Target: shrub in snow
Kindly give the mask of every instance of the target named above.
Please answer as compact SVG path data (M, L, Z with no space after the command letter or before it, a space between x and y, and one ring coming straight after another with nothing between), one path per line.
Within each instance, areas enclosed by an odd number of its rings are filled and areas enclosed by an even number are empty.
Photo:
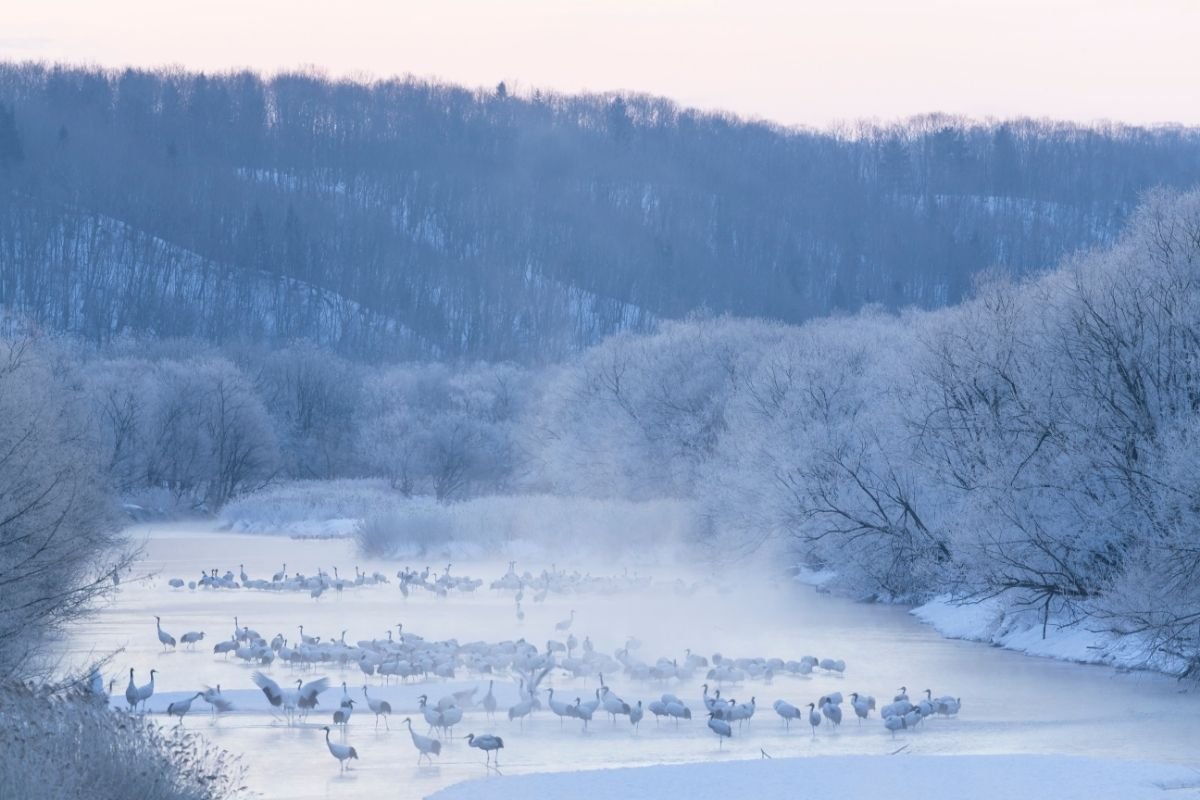
M158 800L220 800L243 794L242 770L236 758L206 742L205 738L174 725L161 727L157 722L114 709L86 692L69 688L34 689L25 684L0 685L0 797L24 800L58 800L62 798L88 798L92 800L126 800L130 798L154 798Z
M435 554L438 547L447 548L453 540L452 526L444 510L436 508L413 508L406 511L393 511L370 516L359 524L354 532L360 552L365 556L378 558L417 557Z

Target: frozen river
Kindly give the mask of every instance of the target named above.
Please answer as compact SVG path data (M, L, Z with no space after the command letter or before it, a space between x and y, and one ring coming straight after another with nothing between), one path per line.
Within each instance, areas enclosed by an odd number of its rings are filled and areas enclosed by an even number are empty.
M365 708L352 719L347 740L361 756L344 776L326 750L321 729L338 703L343 679L359 698L364 677L356 665L305 671L305 680L327 675L334 685L305 725L290 727L273 718L249 676L256 667L212 654L212 644L231 635L234 616L269 639L280 632L294 641L300 623L308 634L334 639L346 628L346 642L384 637L398 623L428 639L486 640L527 639L543 650L557 623L575 609L574 635L591 637L597 650L610 653L632 636L641 641L639 659L652 663L660 656L683 658L685 647L704 655L798 658L804 655L845 659L846 675L789 676L724 687L725 694L744 702L754 695L760 708L750 725L719 749L703 718L699 679L689 684L649 685L606 674L605 681L630 704L671 690L693 708L691 724L656 726L650 714L637 733L623 719L614 726L598 711L588 733L572 720L565 727L546 709L523 725L469 711L455 734L494 732L506 739L500 762L505 774L750 758L890 753L903 746L908 753L953 754L1049 753L1196 764L1200 761L1200 692L1161 676L1038 659L978 644L944 639L899 608L851 603L730 564L724 591L704 587L687 597L674 592L669 583L682 576L668 567L637 565L637 571L666 585L626 596L551 595L537 604L526 591L524 622L517 621L512 595L486 589L505 569L505 563L454 563L453 573L484 579L483 589L440 599L420 590L403 599L393 576L404 563L360 560L347 540L295 540L162 526L131 529L130 536L145 538L145 560L122 583L117 599L77 630L67 646L74 661L124 648L109 670L121 695L131 666L143 683L152 667L158 670L159 709L176 695L219 683L226 692L238 691L239 711L212 722L200 700L184 724L244 758L250 787L268 798L418 798L455 782L485 775L482 752L450 740L432 766L416 766L416 753L401 720L410 712L421 721L412 698L423 690L435 698L464 685L486 686L488 680L461 672L452 685L437 681L390 689L371 677L371 694L394 701L391 731L378 731ZM850 717L837 731L823 724L814 738L803 723L786 732L770 704L780 697L800 707L830 691L863 692L887 702L900 686L963 698L959 718L929 720L919 729L891 738L875 716L861 727ZM353 577L355 566L388 575L392 583L309 599L308 593L171 589L168 578L194 579L206 568L230 569L269 579L283 565L313 575L319 567ZM163 652L155 634L154 614L177 639L186 630L203 630L206 640L194 651ZM570 697L592 695L598 680L573 681L556 674L546 682ZM622 573L626 564L593 561L558 566L603 575ZM496 675L502 708L516 698L510 677ZM278 662L268 672L282 685L298 673ZM541 571L542 564L518 563L518 570Z

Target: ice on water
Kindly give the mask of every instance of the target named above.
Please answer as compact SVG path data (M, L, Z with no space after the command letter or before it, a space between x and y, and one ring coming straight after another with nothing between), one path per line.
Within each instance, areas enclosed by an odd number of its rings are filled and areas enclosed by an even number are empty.
M845 660L845 674L815 670L808 678L777 673L772 680L721 686L724 696L758 703L756 716L719 748L700 704L702 673L687 684L633 681L618 673L604 675L606 683L630 704L672 691L694 709L691 722L656 725L649 713L637 731L598 712L585 733L573 719L562 727L548 707L519 724L499 715L489 723L480 709L468 710L455 735L497 733L505 739L500 766L505 775L796 756L886 755L903 746L909 755L1050 754L1193 764L1200 741L1194 722L1200 715L1200 694L1166 677L1033 658L968 642L945 640L898 607L849 603L747 566L686 596L673 590L675 579L695 580L672 565L628 565L655 581L647 588L615 595L549 593L541 603L525 594L523 622L515 616L513 592L486 588L508 569L503 560L454 564L453 572L485 580L482 589L440 597L425 591L402 596L394 576L404 565L422 569L425 563L368 561L357 558L349 539L300 540L212 531L197 526L137 528L130 535L145 536L145 561L123 581L117 599L72 633L68 657L79 662L120 649L109 670L119 701L131 666L141 682L157 669L157 692L149 706L157 716L168 703L217 683L238 709L213 721L200 700L184 722L245 759L251 788L268 797L339 797L352 796L416 798L485 773L482 754L460 739L448 740L433 764L417 765L417 752L401 720L410 714L423 732L416 696L436 698L475 685L486 691L488 676L459 673L455 679L385 685L371 677L370 694L392 704L391 730L375 730L373 713L358 707L345 735L361 756L344 775L326 750L321 725L330 724L344 682L359 696L365 678L355 663L298 670L277 662L266 671L278 683L327 676L332 685L305 723L291 727L275 716L250 676L260 666L213 654L211 645L233 634L234 616L269 639L279 633L296 642L302 623L306 634L357 641L384 637L398 625L427 639L498 641L523 638L544 650L547 640L566 638L554 625L576 612L571 632L607 653L629 646L645 661L696 653L797 659L805 655ZM932 720L893 739L875 716L860 728L851 710L839 729L823 724L814 738L804 723L787 730L770 705L781 698L801 708L832 691L869 693L887 702L902 684L915 696L926 689L963 698L963 711L956 718ZM392 582L311 598L306 592L172 589L169 577L193 579L213 567L269 579L286 562L290 570L380 571ZM553 674L545 681L561 697L593 697L599 676L576 680ZM155 614L177 639L185 630L206 632L196 649L164 650L156 635ZM515 677L493 675L501 713L519 698ZM557 566L598 575L619 573L625 565L592 562ZM537 574L545 564L517 564Z

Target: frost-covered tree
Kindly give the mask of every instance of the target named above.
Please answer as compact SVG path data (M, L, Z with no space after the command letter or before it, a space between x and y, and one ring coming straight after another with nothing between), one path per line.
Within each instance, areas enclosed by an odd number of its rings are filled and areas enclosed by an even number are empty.
M245 368L255 377L256 389L276 424L283 459L282 470L289 476L299 478L331 478L346 474L353 467L355 434L354 425L356 410L360 403L362 368L313 343L302 343L259 354Z
M276 474L280 457L272 424L264 406L249 380L231 363L223 358L184 362L166 361L157 365L154 376L158 391L151 428L152 446L147 474L148 485L169 489L180 499L217 508L241 492L262 486Z
M88 610L96 600L113 587L113 576L127 563L128 555L121 552L109 488L100 469L84 410L72 385L55 374L45 346L28 338L0 339L0 608L0 682L28 677L44 666L39 659L45 641Z
M144 487L147 480L147 461L151 445L149 428L158 395L154 365L147 360L124 358L108 360L97 360L82 365L81 376L85 403L88 408L98 441L99 466L105 471L117 490L123 493L133 492Z
M792 542L812 566L836 570L844 586L855 592L908 597L921 590L930 575L948 560L943 535L930 513L927 488L914 466L904 413L911 376L911 355L916 343L911 331L897 318L868 313L852 318L808 324L768 349L730 402L727 417L729 427L705 473L701 494L720 531L733 538L729 546L757 546L772 537Z
M392 485L405 494L427 492L446 502L479 490L497 491L512 484L521 458L518 417L527 404L529 377L521 369L508 365L476 364L455 371L443 365L410 365L395 367L365 382L363 412L358 424L360 449L366 470L388 478Z
M616 335L567 364L552 377L546 390L537 432L544 483L560 491L603 497L612 496L639 499L660 496L690 497L701 465L710 457L725 428L725 403L767 344L783 335L783 325L700 315L684 322L664 324L659 332L650 336Z

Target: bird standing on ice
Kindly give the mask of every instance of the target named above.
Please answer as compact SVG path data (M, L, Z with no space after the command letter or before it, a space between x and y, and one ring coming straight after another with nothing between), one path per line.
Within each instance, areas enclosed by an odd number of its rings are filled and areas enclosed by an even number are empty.
M204 639L204 632L190 631L185 633L181 637L181 642L185 645L189 645L193 650L196 643Z
M496 753L496 761L494 766L498 768L498 750L504 748L504 744L501 737L489 734L485 734L480 736L470 733L466 737L470 747L474 747L478 749L484 750L487 760L485 763L490 764L491 756L492 751Z
M145 704L148 699L153 696L155 689L155 681L156 669L150 669L150 682L142 686L137 689L138 701L142 706L144 712Z
M422 757L426 758L432 763L431 754L436 755L440 755L441 749L441 742L434 738L417 734L412 728L412 723L411 718L406 717L403 722L407 724L414 746L419 750L418 765Z
M875 706L875 702L874 697L861 695L857 693L850 694L852 706L859 720L859 724L868 717L869 713Z
M330 741L330 726L324 726L325 738L329 752L339 761L340 769L343 773L347 768L345 762L351 758L357 760L359 757L355 748L349 745L334 743Z
M489 688L487 693L482 700L482 705L489 720L497 709L497 702L493 692L493 687L494 681L489 680Z
M642 701L640 699L633 708L631 708L629 716L630 722L636 729L640 729L640 722L642 721L644 714Z
M778 700L772 705L775 711L785 722L785 728L790 729L790 721L794 719L800 719L801 713L799 709L793 705L783 700Z
M155 618L156 620L157 636L164 650L169 646L173 649L176 645L176 641L174 637L162 630L160 617L156 615Z
M717 718L714 713L709 713L708 727L718 736L719 744L719 749L723 744L723 738L731 738L732 734L732 730L730 724L724 720Z
M809 713L808 718L813 734L814 739L817 727L821 724L822 716L817 710L814 703L808 703Z
M135 683L134 676L134 669L130 668L129 672L130 676L128 685L125 692L125 697L130 707L131 711L136 708L139 701L138 688Z
M385 726L390 731L390 725L388 725L388 717L392 710L390 704L384 700L373 699L369 697L367 688L364 684L363 689L363 693L370 709L376 716L376 730L378 727L378 723L381 716L384 718Z
M344 737L348 724L350 718L353 712L353 708L355 701L349 700L346 705L339 707L333 714L333 724L342 726L343 737Z

